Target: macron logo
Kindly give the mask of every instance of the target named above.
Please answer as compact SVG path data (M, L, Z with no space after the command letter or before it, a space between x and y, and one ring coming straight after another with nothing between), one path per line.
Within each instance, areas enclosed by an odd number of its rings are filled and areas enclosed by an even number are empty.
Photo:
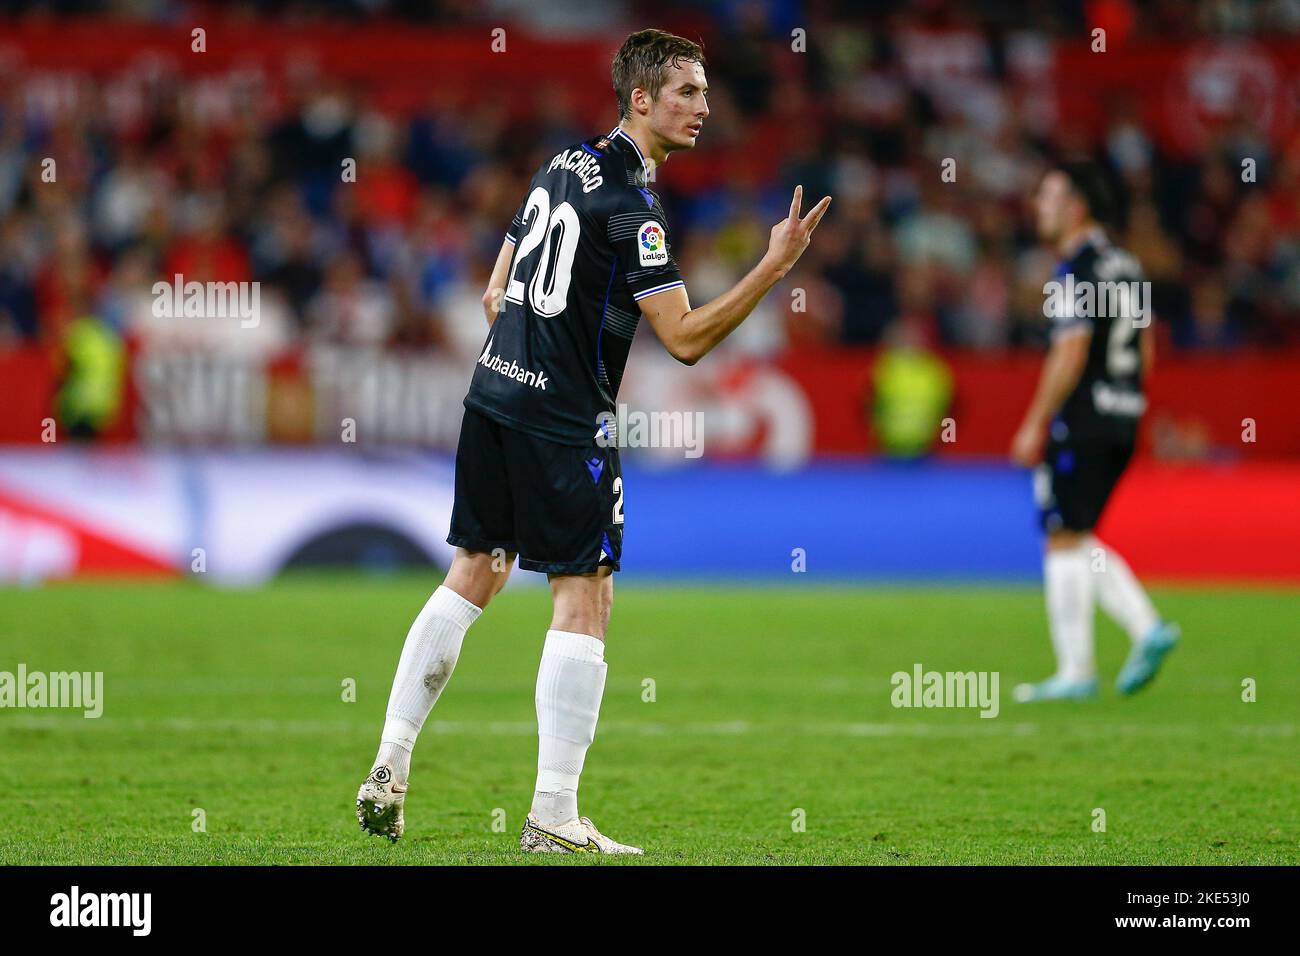
M496 372L508 378L539 389L545 391L548 380L544 371L535 372L527 370L521 367L513 360L507 363L498 355L491 355L491 342L489 341L477 363L490 371Z

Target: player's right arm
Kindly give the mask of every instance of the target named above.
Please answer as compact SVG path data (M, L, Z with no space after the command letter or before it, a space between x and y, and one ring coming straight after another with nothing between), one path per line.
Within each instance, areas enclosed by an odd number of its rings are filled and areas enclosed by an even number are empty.
M507 238L503 243L492 271L487 288L482 297L482 302L489 327L491 327L496 317L503 308L505 290L515 245Z
M1016 463L1031 467L1041 461L1048 427L1052 419L1064 404L1079 382L1086 367L1092 335L1091 324L1080 323L1067 328L1054 336L1044 363L1034 396L1012 443L1011 456Z
M768 291L787 274L809 245L811 235L831 202L831 196L824 197L805 218L800 218L802 190L801 185L795 189L788 218L773 227L767 252L757 265L731 289L702 306L692 309L684 287L680 286L638 300L641 310L670 354L684 364L693 365L739 326Z
M1143 381L1147 380L1151 374L1154 366L1155 357L1154 324L1152 323L1142 331L1139 346L1142 369Z

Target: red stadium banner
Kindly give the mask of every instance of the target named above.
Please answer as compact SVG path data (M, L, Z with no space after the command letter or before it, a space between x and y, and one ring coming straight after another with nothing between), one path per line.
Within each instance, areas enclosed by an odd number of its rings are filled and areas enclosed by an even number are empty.
M1087 43L1057 46L1054 61L1054 78L1062 124L1093 136L1105 135L1107 122L1131 109L1137 112L1163 148L1173 155L1188 155L1209 143L1241 135L1244 129L1265 133L1276 144L1300 130L1300 49L1294 43L1253 41L1222 38L1195 43L1149 43L1113 46L1105 52L1093 52Z
M1231 581L1279 584L1300 583L1300 551L1294 544L1300 537L1300 467L1293 463L1216 464L1196 466L1144 462L1134 465L1120 481L1097 530L1100 536L1126 557L1139 574L1157 579L1187 582Z
M290 26L235 16L203 19L203 50L195 50L194 23L98 22L92 17L48 17L5 23L0 35L0 82L21 86L36 107L79 102L92 81L107 93L110 125L130 131L148 112L149 103L169 81L181 76L203 78L193 107L213 128L236 128L251 112L274 116L292 111L297 99L322 90L363 101L379 113L412 114L434 107L477 105L529 128L538 110L565 115L580 123L608 121L614 103L608 68L622 36L566 38L553 33L537 37L521 26L490 30L423 26L407 23L321 21ZM799 134L777 116L755 118L745 136L714 145L715 162L674 170L675 181L689 190L729 180L736 183L759 183L773 176L783 156L799 142ZM706 37L706 49L713 44L711 20L691 11L675 11L664 19L678 23L681 33ZM984 42L977 32L946 31L950 43L965 50L964 60L978 59ZM935 37L917 35L918 50L934 47ZM383 56L357 56L358 49L383 51ZM510 90L508 98L484 92ZM112 31L113 43L104 44L105 31Z
M361 442L454 449L470 365L437 353L314 348L291 351L268 359L181 352L132 355L122 412L101 439L113 442L142 440L161 445L209 446L335 442L342 417L355 417ZM812 456L863 456L883 450L872 421L878 349L794 351L771 363L719 355L688 371L670 365L633 371L619 399L631 406L707 410L710 456L799 463ZM1300 460L1300 354L1275 354L1179 356L1159 360L1149 390L1150 404L1141 434L1140 455L1165 460ZM952 396L943 415L952 421L950 441L936 441L932 451L940 457L1005 456L1020 416L1035 387L1042 359L1034 354L983 355L955 352L937 355L951 377ZM0 417L0 443L39 444L46 419L56 418L57 373L42 349L30 348L0 354L0 378L6 389L6 414Z
M1300 457L1300 418L1294 412L1300 400L1300 355L1276 353L1268 355L1183 356L1160 359L1148 388L1150 403L1141 434L1140 453L1175 459L1226 458L1267 459ZM949 413L956 425L955 441L936 444L935 453L942 456L1005 455L1038 379L1042 358L1032 354L989 356L958 352L942 356L953 378L953 398ZM817 453L853 455L878 450L868 411L873 390L872 371L877 351L844 349L824 352L800 352L781 359L777 366L799 386L813 408L813 447Z
M47 96L74 96L79 79L88 74L102 80L116 76L113 104L129 114L135 92L173 73L211 76L200 107L235 119L238 111L272 96L272 103L292 87L309 88L326 78L334 87L365 96L370 106L383 111L405 112L418 109L434 99L457 98L489 88L509 88L521 91L564 91L565 100L584 113L611 109L608 65L619 40L532 39L526 30L513 28L497 39L487 31L421 27L409 24L326 22L289 27L246 18L215 19L172 25L111 21L112 43L104 43L106 26L90 18L34 18L6 26L0 37L0 74L23 75ZM191 29L198 24L204 29L202 52L194 50ZM534 100L522 95L514 106L522 112L532 107ZM512 55L490 56L494 40ZM358 55L358 50L383 51L383 55Z
M252 100L275 102L313 77L327 77L339 88L364 95L375 108L400 112L419 109L433 99L475 98L483 88L500 87L557 95L580 116L607 112L610 105L608 66L616 39L539 39L516 27L500 38L478 31L435 29L411 25L319 23L287 27L239 18L205 21L204 50L195 54L190 24L112 23L113 43L103 43L104 26L93 19L34 18L7 26L0 38L0 75L23 76L41 98L74 96L80 77L115 78L113 104L127 119L135 92L172 73L209 75L201 108L232 118ZM1123 31L1108 23L1107 50L1097 53L1089 42L1010 43L1010 75L1021 95L1056 113L1063 128L1094 137L1105 134L1107 120L1135 109L1168 152L1182 156L1248 122L1279 143L1300 128L1300 48L1291 43L1223 38L1195 43L1126 40ZM907 30L901 37L910 78L942 96L989 75L987 39L970 30ZM493 42L506 44L511 56L483 56ZM524 95L512 108L526 112L534 100ZM357 49L384 50L383 56L356 56Z

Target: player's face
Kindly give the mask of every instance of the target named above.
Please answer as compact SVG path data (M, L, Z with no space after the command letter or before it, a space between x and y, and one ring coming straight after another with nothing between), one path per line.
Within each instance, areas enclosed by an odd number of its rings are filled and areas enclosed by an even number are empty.
M652 104L648 119L654 135L671 150L692 148L709 112L706 99L707 83L702 65L697 62L685 62L670 68L666 81Z
M1040 238L1049 243L1056 242L1070 229L1078 212L1078 201L1072 190L1068 177L1060 171L1051 171L1043 178L1034 200L1037 219L1037 227Z

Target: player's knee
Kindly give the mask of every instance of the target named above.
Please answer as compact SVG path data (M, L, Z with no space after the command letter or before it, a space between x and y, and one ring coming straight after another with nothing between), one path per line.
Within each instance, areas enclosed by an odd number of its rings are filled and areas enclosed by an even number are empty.
M443 585L482 609L503 586L513 564L514 555L458 551Z
M495 596L506 585L518 555L514 552L507 552L501 559L493 562L492 595Z
M613 599L613 574L608 574L601 582L597 603L597 619L599 635L603 641L607 633L612 611Z

